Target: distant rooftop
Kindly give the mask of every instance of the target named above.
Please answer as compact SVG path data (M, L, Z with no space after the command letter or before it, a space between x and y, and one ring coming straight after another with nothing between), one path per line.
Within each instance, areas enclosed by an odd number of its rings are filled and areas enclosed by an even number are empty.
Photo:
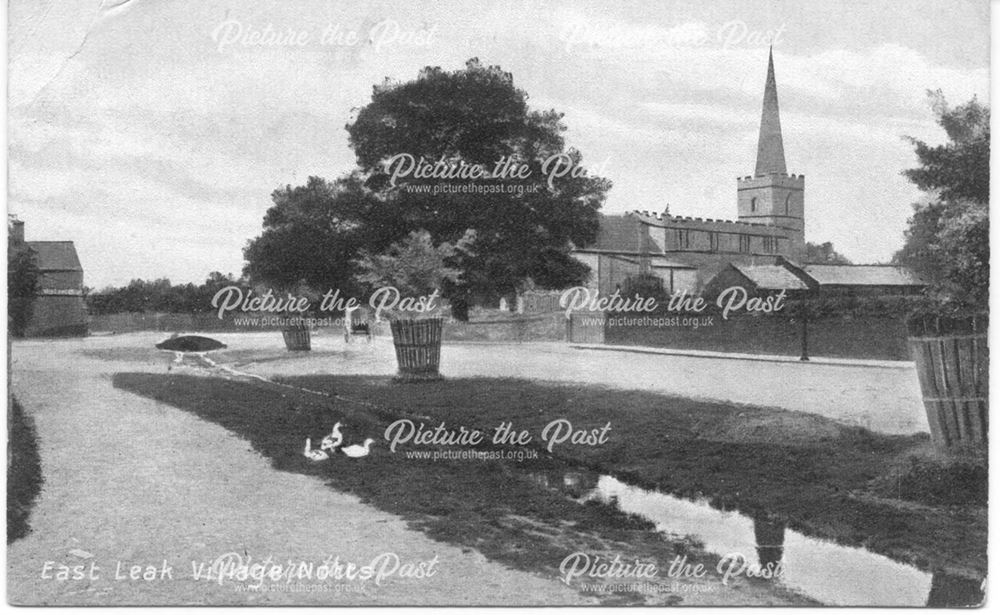
M803 270L822 285L887 286L922 286L926 283L908 268L888 265L828 265L809 264L801 266Z
M759 289L768 290L807 290L809 286L788 269L780 265L755 265L755 266L732 264L734 268L754 283Z

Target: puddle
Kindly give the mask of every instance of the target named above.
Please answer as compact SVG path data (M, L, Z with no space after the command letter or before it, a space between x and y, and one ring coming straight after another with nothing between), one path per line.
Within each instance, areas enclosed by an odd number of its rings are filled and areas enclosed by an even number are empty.
M537 474L531 478L543 486L560 490L580 501L596 500L614 505L624 512L639 515L653 522L660 532L678 537L689 536L703 544L706 551L721 556L735 552L756 560L762 566L781 562L784 572L776 582L790 590L828 605L849 606L961 606L977 604L983 600L981 582L945 573L929 573L861 548L844 546L806 536L770 519L755 519L740 513L717 510L704 501L693 501L628 485L611 476L582 472L570 472L561 476Z

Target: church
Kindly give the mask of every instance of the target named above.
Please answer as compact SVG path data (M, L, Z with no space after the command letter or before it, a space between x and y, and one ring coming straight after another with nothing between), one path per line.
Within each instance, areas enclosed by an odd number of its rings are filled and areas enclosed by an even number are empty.
M671 214L668 207L659 213L636 211L621 215L602 215L598 236L594 244L574 249L573 256L590 267L591 275L588 287L605 295L624 289L629 278L642 274L658 276L666 293L682 291L701 293L718 274L735 266L745 275L752 278L756 272L775 280L775 272L764 269L783 268L787 274L776 277L789 279L788 290L819 289L824 283L808 274L804 231L805 211L805 176L787 172L780 120L773 54L769 55L760 124L756 162L753 175L737 177L736 219L694 218ZM911 273L900 267L876 265L826 265L825 269L834 268L840 286L860 290L877 287L879 292L917 293L925 285Z

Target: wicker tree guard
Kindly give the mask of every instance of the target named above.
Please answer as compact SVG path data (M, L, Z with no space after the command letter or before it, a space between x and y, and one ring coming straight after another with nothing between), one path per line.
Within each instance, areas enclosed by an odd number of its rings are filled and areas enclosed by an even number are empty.
M418 381L437 380L442 378L439 372L443 319L439 318L421 320L393 320L390 324L399 371L397 381Z
M309 328L303 325L293 325L282 329L282 333L286 347L288 351L311 351L311 336Z
M959 317L917 316L908 321L909 343L915 361L933 442L940 448L986 448L988 440L988 399L989 353L987 336L988 318L985 314Z

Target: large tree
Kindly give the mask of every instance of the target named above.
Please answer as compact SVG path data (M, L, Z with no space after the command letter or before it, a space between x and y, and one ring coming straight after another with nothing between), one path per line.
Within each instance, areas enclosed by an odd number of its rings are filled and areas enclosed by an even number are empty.
M930 283L932 295L944 302L957 306L983 309L988 306L989 260L989 169L990 109L975 99L956 107L949 107L941 92L930 92L932 108L948 137L948 142L934 146L911 137L920 166L902 172L920 188L928 192L927 201L913 205L914 212L905 235L905 246L893 257L896 262L912 267Z
M264 218L263 233L245 247L246 274L252 281L288 289L302 283L322 291L335 288L354 294L359 252L381 254L416 231L426 232L434 245L455 244L474 235L474 245L458 254L452 264L463 273L457 280L448 279L442 292L460 306L471 297L507 295L531 284L554 289L581 283L589 269L569 255L572 247L592 243L598 230L600 208L611 185L608 180L582 172L582 155L564 144L562 114L528 109L526 93L515 87L512 76L495 66L487 68L474 59L463 69L449 72L435 67L424 68L414 80L402 83L388 81L375 87L370 104L360 109L355 120L346 127L359 167L334 183L312 176L305 186L280 188L271 195L274 203ZM517 176L461 178L419 177L414 173L399 177L400 159L455 169L477 167L492 175L499 162L523 166Z
M370 249L377 252L420 228L429 232L435 243L458 241L469 230L475 231L474 255L462 260L463 287L452 289L452 296L470 293L500 295L517 291L530 281L542 287L556 288L581 283L588 269L570 257L571 246L587 244L595 239L599 221L598 211L611 184L607 179L573 172L548 180L555 161L582 169L580 152L565 147L562 113L530 110L526 93L515 86L511 74L473 59L462 70L446 71L434 66L423 69L414 81L388 82L374 88L372 98L347 128L365 183L385 205L369 212ZM521 177L462 179L392 177L401 155L432 164L440 161L454 169L476 165L491 173L502 159L527 166ZM442 191L444 184L468 186L469 192Z
M945 130L949 142L938 145L931 145L911 137L907 138L914 146L919 163L918 167L903 171L904 175L921 189L930 192L935 192L942 201L956 201L965 200L982 204L989 203L990 108L978 102L976 98L962 105L950 108L941 90L928 92L932 110L937 117L938 124Z
M359 249L372 243L373 230L367 222L371 214L383 206L356 175L348 175L334 182L311 176L305 186L279 188L272 193L273 206L265 213L262 234L248 242L243 252L246 262L244 274L253 284L263 284L289 291L305 285L321 292L332 289L341 289L343 293L353 293L356 289L354 278L356 267L352 261Z

